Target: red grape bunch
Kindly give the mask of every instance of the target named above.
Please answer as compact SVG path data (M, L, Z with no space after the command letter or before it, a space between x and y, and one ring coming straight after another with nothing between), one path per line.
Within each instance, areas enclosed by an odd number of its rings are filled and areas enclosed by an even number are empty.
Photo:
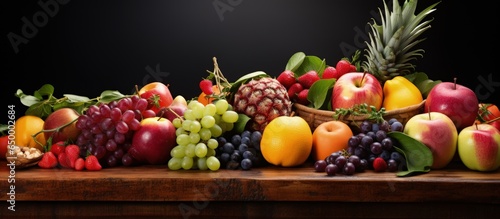
M78 136L76 144L80 146L81 155L84 156L88 153L95 155L104 166L111 167L118 166L133 161L125 156L131 145L133 133L140 127L140 123L142 119L156 116L155 112L148 108L148 101L136 95L129 97L125 97L119 100L106 103L100 103L96 105L92 105L86 110L84 114L80 115L76 123L76 127L81 130L81 134Z

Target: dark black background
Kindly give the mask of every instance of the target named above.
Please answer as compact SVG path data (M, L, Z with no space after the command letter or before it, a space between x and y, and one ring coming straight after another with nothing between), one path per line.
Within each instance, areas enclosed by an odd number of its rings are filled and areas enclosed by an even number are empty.
M180 94L189 99L199 94L198 81L213 69L212 57L216 57L223 73L231 81L247 73L260 70L276 77L284 68L291 55L299 51L326 59L326 64L335 64L341 57L353 55L344 48L364 49L367 31L367 24L373 18L379 20L378 8L383 6L383 0L203 0L99 1L95 0L81 1L73 0L59 6L53 17L48 17L46 23L37 28L37 33L24 44L20 44L17 54L8 39L9 34L22 35L23 17L31 20L44 11L37 1L4 1L2 7L2 52L3 62L1 86L4 106L0 113L7 115L7 105L16 105L17 116L23 115L26 109L14 95L17 89L22 89L26 94L31 94L45 83L54 85L56 98L68 93L96 98L103 90L117 90L125 94L131 94L135 85L141 86L152 81L160 81L169 85L173 96ZM431 28L422 35L427 39L418 46L425 50L424 57L416 61L417 71L423 71L436 80L451 81L458 76L458 83L468 86L476 92L480 101L499 103L499 85L486 90L482 78L500 82L495 65L497 38L493 32L499 15L485 3L442 0L426 19L432 19ZM419 0L417 13L437 1ZM218 13L213 2L226 6L228 10ZM160 77L154 78L148 69L155 71L159 68ZM6 116L2 116L1 124L6 120Z

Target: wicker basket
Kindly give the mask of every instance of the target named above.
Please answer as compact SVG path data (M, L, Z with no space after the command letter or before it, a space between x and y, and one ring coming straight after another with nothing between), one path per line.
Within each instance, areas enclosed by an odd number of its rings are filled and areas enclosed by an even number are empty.
M314 109L298 103L294 103L293 107L294 109L295 115L302 117L306 120L313 131L318 126L324 122L334 120L334 112L327 110L320 110ZM384 118L387 119L395 118L404 124L413 116L424 112L425 100L418 104L395 110L386 111ZM358 116L351 115L347 115L338 119L338 120L343 122L347 124L355 131L360 131L359 127L362 121L366 120L368 117L368 115Z

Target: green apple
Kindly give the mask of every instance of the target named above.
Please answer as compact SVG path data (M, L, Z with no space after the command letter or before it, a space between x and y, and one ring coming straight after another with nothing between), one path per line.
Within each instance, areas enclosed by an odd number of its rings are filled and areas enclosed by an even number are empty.
M478 124L467 127L460 131L458 138L458 153L461 160L466 167L472 170L483 171L492 171L497 170L500 166L500 132L494 126L487 124Z
M457 150L458 132L453 122L449 117L442 113L436 112L432 112L428 113L424 113L418 114L410 118L405 125L403 132L426 145L431 150L433 157L433 163L431 166L432 169L439 169L443 168L449 164L453 158Z

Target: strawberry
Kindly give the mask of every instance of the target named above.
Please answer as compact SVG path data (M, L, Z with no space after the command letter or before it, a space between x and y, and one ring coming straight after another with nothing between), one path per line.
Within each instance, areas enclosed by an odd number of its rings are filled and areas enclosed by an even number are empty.
M278 76L276 79L279 82L287 89L289 89L297 80L293 72L289 70L285 70L279 75Z
M307 98L309 90L310 89L304 89L298 93L297 98L297 103L304 105L309 105L310 102Z
M357 72L357 67L355 65L351 64L351 68L350 72Z
M304 89L302 85L299 83L297 82L293 84L288 90L288 95L290 99L291 100L293 101L298 99L297 98L298 93Z
M64 152L65 148L65 143L64 141L60 141L58 142L57 142L51 145L50 150L55 156L57 156L61 153Z
M45 169L48 169L56 167L58 164L58 160L56 156L50 151L45 153L44 152L42 159L38 162L38 166Z
M75 165L74 169L78 171L80 171L84 169L85 167L85 160L81 157L80 157L75 161Z
M205 95L209 95L213 94L213 90L212 89L213 85L211 80L207 79L204 79L200 81L199 86L203 93L207 94Z
M92 155L88 155L85 160L85 169L92 171L101 170L102 168L102 167L99 162L96 156Z
M317 72L313 70L311 70L302 75L297 78L297 80L303 87L308 89L309 88L311 87L313 83L320 79L320 78Z
M322 75L323 80L324 79L328 79L333 78L338 79L338 76L336 68L332 66L327 66L329 67L326 67Z
M375 172L383 172L387 170L387 163L383 158L379 157L377 157L373 162L372 166L373 166Z
M338 61L336 65L337 74L340 75L337 77L340 77L345 74L351 72L352 72L351 64L348 60L344 59L343 59L339 61Z
M64 154L65 153L66 155L67 163L72 169L73 167L74 169L76 160L80 157L80 149L78 145L72 144L67 146L66 146Z
M57 156L59 165L62 167L67 168L71 168L70 164L68 163L67 154L64 152L61 153Z

